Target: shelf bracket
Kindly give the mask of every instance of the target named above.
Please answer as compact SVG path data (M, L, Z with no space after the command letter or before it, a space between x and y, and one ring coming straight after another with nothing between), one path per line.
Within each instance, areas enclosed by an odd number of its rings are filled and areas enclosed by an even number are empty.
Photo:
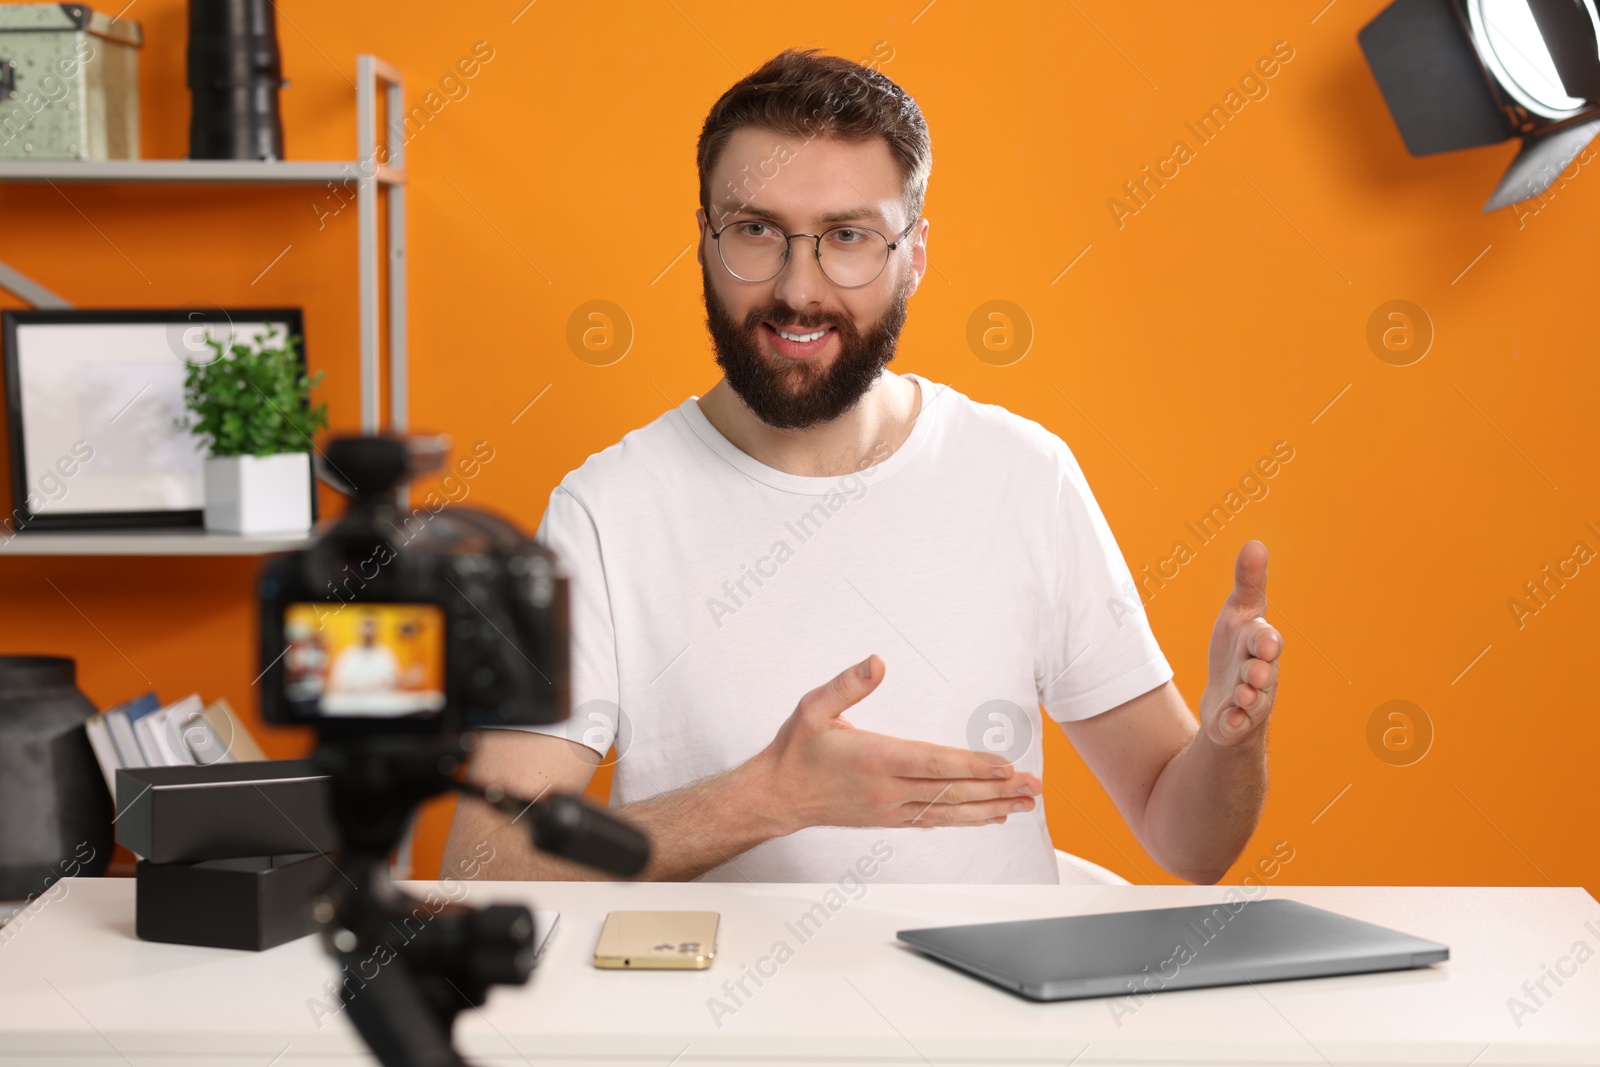
M34 308L46 310L59 310L70 309L72 305L60 296L24 275L4 262L0 262L0 288L8 291Z
M373 55L358 55L358 198L360 259L361 419L363 432L374 433L381 429L381 340L388 340L389 429L404 434L408 425L408 349L407 308L405 138L401 123L404 107L402 74L396 67ZM379 217L379 190L388 196L387 262L380 264ZM380 338L379 266L386 267L387 297L387 336ZM380 157L378 83L383 83L382 115L385 134Z

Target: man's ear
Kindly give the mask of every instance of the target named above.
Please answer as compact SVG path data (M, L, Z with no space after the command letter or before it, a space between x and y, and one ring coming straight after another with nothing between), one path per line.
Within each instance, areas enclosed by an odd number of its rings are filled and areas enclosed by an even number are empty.
M914 231L914 241L912 251L912 282L907 294L908 299L916 290L927 269L927 252L926 245L927 233L932 224L928 219L922 219Z
M696 241L697 261L702 268L705 264L704 253L704 233L707 223L704 208L697 208L695 214L697 225L697 237Z

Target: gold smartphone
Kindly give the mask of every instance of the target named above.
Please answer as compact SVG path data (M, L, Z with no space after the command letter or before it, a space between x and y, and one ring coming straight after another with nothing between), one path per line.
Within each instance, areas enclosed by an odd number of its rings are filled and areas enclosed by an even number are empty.
M594 953L594 965L599 968L618 969L708 969L715 957L720 915L712 911L615 911L608 913Z

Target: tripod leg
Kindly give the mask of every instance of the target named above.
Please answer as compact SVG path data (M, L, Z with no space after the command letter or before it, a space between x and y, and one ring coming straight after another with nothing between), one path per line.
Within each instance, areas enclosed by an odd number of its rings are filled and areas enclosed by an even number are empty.
M383 1067L466 1067L466 1063L453 1049L448 1025L443 1024L422 993L416 977L403 956L395 955L380 966L372 979L364 979L365 984L352 989L347 985L340 993L354 1025ZM360 974L359 965L371 966L371 956L360 960L355 954L339 953L339 961L349 972Z

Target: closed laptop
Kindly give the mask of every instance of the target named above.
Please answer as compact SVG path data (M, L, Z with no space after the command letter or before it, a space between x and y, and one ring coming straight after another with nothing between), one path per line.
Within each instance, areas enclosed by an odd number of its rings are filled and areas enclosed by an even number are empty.
M898 932L897 938L936 959L1035 1000L1137 995L1177 989L1319 977L1414 968L1448 960L1450 950L1444 945L1291 900L1276 899L907 930Z

